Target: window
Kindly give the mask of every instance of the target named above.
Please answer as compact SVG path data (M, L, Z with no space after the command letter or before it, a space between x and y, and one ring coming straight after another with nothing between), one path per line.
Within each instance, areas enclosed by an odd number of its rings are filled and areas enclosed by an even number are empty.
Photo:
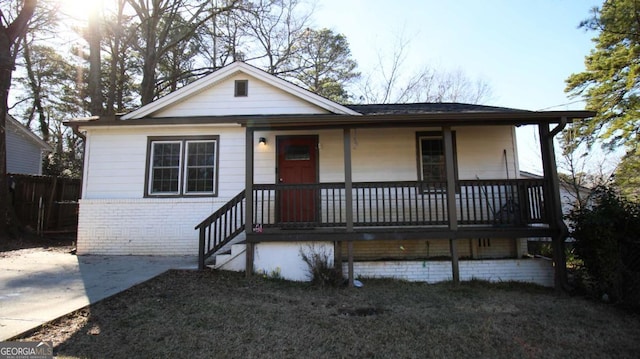
M447 178L445 159L444 140L442 132L436 131L422 132L417 133L418 161L418 172L419 180L426 182L445 182ZM457 166L455 132L452 133L453 144L455 176L457 180Z
M172 193L177 194L179 191L179 181L181 153L181 142L154 142L152 146L152 158L151 193Z
M218 136L207 138L149 138L148 151L149 156L147 169L145 195L150 196L216 195L217 177L217 150Z
M235 83L235 89L234 96L237 97L244 97L248 96L248 80L236 80Z
M310 160L311 154L310 149L308 145L287 145L285 148L285 160Z

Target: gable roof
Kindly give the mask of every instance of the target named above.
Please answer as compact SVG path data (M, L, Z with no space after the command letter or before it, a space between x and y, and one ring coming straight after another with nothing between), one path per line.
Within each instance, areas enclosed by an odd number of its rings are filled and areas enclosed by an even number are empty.
M43 151L52 152L53 148L49 144L43 140L29 129L10 115L7 115L7 128L11 128L18 134L22 137L34 143L42 149Z
M139 119L153 114L168 108L174 104L184 101L190 97L202 92L214 86L229 77L238 73L244 73L264 82L300 99L335 114L354 115L361 115L358 112L313 93L296 85L243 62L234 62L198 80L159 99L121 117L122 120Z

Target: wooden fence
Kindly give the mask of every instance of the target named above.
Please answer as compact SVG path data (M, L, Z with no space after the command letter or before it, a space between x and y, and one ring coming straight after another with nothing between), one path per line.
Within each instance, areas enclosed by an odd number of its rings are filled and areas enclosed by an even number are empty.
M17 217L21 224L30 227L39 233L52 232L72 232L77 230L78 218L78 200L80 196L81 184L80 179L73 179L49 176L38 176L15 174L9 174L8 177L13 206Z

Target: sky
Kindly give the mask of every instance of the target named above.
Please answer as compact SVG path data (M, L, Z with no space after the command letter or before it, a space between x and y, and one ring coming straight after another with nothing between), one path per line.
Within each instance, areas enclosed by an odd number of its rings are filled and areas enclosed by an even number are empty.
M391 54L399 36L410 40L405 65L408 70L421 68L424 64L436 69L453 70L461 69L469 77L487 82L492 90L492 97L484 104L530 110L583 110L585 104L579 99L571 99L564 92L566 78L571 74L584 71L584 58L595 45L591 40L597 34L578 28L579 23L589 17L591 9L601 5L602 1L584 0L394 0L319 0L314 17L314 27L331 29L347 36L354 59L358 62L360 71L366 73L377 66L378 54ZM518 144L521 170L542 173L535 128L528 126L518 130Z

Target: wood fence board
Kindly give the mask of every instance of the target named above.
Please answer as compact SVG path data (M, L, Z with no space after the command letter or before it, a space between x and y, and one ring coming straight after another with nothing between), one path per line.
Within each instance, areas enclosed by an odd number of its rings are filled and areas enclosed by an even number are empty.
M39 232L54 231L77 231L78 213L78 200L80 196L81 180L61 177L24 175L20 174L8 174L13 206L18 219L23 225L28 226Z

